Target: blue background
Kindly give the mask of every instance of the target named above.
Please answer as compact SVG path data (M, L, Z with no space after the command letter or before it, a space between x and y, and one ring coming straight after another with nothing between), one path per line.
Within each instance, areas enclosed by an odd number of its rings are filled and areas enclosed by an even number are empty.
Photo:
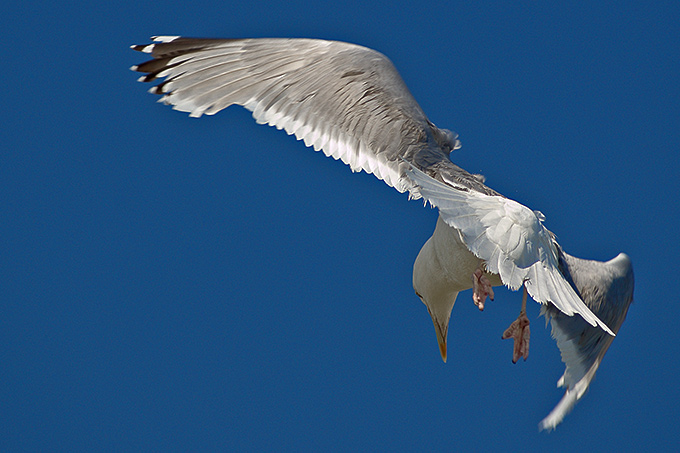
M676 450L680 445L677 423L680 412L677 280L680 171L679 2L608 1L586 6L583 2L401 2L254 1L122 2L14 2L0 7L3 34L0 178L0 450L309 450L507 450ZM538 433L537 424L563 395L554 385L565 369L535 304L528 306L533 332L529 361L511 364L511 342L499 340L502 332L517 315L522 295L501 290L483 313L476 311L469 292L460 295L451 320L448 364L441 362L429 314L411 290L412 261L434 228L436 212L394 191L370 175L356 173L272 128L255 125L248 112L237 107L197 121L157 103L127 68L146 59L128 48L156 34L220 37L315 37L360 43L388 54L433 123L459 132L464 145L451 158L468 171L484 173L490 186L542 213L568 253L605 261L624 251L632 257L636 278L635 301L590 390L555 433Z

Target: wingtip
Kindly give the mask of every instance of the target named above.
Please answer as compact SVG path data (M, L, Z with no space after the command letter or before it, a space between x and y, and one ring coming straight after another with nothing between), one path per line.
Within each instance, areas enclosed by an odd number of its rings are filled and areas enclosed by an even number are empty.
M144 45L131 45L130 48L136 51L147 53L152 53L156 43L168 43L182 37L178 35L174 36L168 36L160 35L158 36L152 36L151 39L153 43Z
M178 35L156 35L158 36L153 36L151 37L152 41L159 43L166 43L171 42L181 37Z
M572 389L568 389L565 393L563 397L555 407L538 425L539 431L547 431L549 432L555 429L573 409L579 398L578 393Z
M590 312L591 316L586 316L580 313L579 314L587 323L594 327L598 327L613 337L617 336L612 330L591 311Z
M613 266L618 269L621 274L626 275L632 275L632 260L627 254L623 253L619 253L617 256L607 262L607 264Z
M539 432L545 431L548 432L555 430L556 426L549 425L544 419L543 421L542 421L538 424L538 428Z
M129 47L133 50L145 53L151 53L153 49L154 44L150 44L146 45L132 45Z
M607 333L613 337L616 337L616 334L603 322L597 318L599 322L600 327Z

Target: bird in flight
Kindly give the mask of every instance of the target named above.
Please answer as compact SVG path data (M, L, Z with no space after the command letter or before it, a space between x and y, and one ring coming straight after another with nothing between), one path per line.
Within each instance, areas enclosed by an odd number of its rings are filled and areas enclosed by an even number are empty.
M565 396L539 426L543 429L554 429L585 393L603 357L624 320L633 297L633 273L630 259L624 253L605 263L571 257L558 245L555 235L543 226L544 215L504 196L485 185L483 176L470 174L450 161L450 152L461 147L456 134L430 122L387 57L374 50L348 43L313 39L207 39L157 35L151 44L131 46L135 50L148 54L153 58L130 69L143 73L140 82L159 81L150 91L161 96L160 101L192 116L212 115L234 104L248 108L257 122L281 128L307 145L350 166L353 171L366 171L398 190L438 208L439 215L434 232L417 255L413 270L413 288L430 313L442 359L447 360L447 335L451 312L459 292L472 288L474 304L483 311L487 298L494 300L493 286L503 286L523 292L520 314L501 337L514 339L512 362L528 357L530 332L526 309L527 294L540 304L567 368L557 385L566 388Z

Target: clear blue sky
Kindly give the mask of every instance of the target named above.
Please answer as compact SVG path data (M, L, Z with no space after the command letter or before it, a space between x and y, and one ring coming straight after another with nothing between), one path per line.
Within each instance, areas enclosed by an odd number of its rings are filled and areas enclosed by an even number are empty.
M677 423L680 413L677 277L680 170L680 4L619 1L557 5L552 2L401 2L251 1L135 2L124 0L100 5L84 2L3 5L0 21L3 31L0 178L0 450L86 451L167 450L423 451L458 450L622 451L631 449L676 450L680 444ZM482 314L475 309L469 293L462 293L454 309L449 335L449 362L442 364L429 315L411 289L412 260L435 226L436 212L394 191L370 175L356 173L272 128L256 125L247 111L237 108L197 120L157 103L127 68L145 58L128 48L157 34L221 37L316 37L349 41L373 47L390 57L433 123L459 132L463 145L451 158L469 171L485 173L489 186L543 213L566 251L579 257L606 260L623 251L632 257L636 278L635 301L590 390L555 433L538 433L537 424L563 395L555 385L564 368L535 303L528 307L533 333L529 361L512 365L510 343L499 338L519 310L521 295L502 290Z

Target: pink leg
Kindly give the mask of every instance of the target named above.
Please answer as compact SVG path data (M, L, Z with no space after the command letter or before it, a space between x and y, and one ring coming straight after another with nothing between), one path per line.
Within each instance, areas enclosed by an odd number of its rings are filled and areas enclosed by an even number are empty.
M474 271L472 276L473 284L473 301L480 311L484 311L484 306L487 295L493 302L494 298L494 293L490 282L480 267Z
M522 304L522 308L518 317L505 331L502 336L503 339L513 338L514 342L512 363L516 363L520 357L524 357L525 362L528 357L529 351L530 330L529 325L530 323L526 314L526 309L527 291L525 286L524 291Z

